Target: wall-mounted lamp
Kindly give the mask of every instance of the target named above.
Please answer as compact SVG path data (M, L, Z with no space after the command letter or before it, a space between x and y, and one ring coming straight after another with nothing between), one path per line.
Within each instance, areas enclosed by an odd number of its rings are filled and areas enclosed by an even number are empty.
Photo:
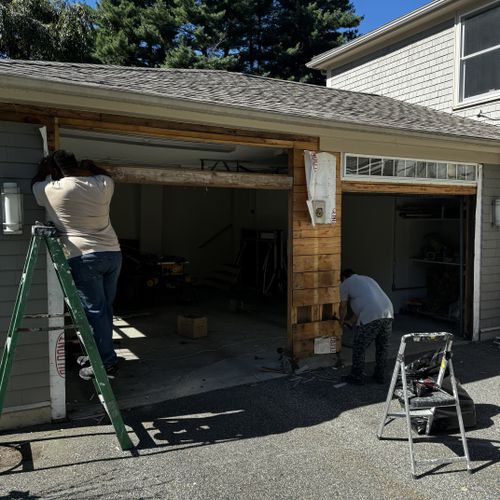
M23 196L16 182L4 182L1 194L3 217L3 234L22 234L23 224L23 208L22 204L23 200Z
M500 227L500 198L497 198L492 200L492 225L496 227Z

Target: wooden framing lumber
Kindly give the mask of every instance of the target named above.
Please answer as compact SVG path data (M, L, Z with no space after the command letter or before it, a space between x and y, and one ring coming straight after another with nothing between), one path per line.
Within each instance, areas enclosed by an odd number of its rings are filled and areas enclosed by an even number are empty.
M417 184L373 182L351 181L342 181L342 193L382 193L403 195L408 194L439 195L443 196L448 195L475 195L477 190L476 186L466 185L427 184Z
M290 176L275 174L263 174L220 172L203 170L159 168L152 168L134 165L120 166L101 163L98 165L108 171L116 182L121 183L150 184L159 184L163 185L226 188L251 189L284 190L290 190L293 180Z

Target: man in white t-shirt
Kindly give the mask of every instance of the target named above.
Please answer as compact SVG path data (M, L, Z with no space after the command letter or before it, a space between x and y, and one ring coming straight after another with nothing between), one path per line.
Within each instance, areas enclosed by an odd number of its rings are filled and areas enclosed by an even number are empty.
M357 325L354 336L351 374L342 378L346 382L360 385L364 384L365 349L374 341L376 349L375 371L372 379L381 384L385 382L385 370L389 340L392 330L392 325L394 313L391 301L375 280L367 276L358 275L351 269L347 269L341 272L340 298L341 302L339 312L341 324ZM353 317L346 321L348 305L352 311Z
M122 259L119 243L110 221L109 212L110 204L114 189L114 183L109 175L89 161L78 163L74 155L63 150L59 150L41 162L39 169L32 182L33 193L38 204L46 208L49 220L54 223L60 234L60 239L71 269L74 281L91 327L104 366L109 377L113 377L117 371L117 358L112 341L113 321L113 306ZM88 380L94 375L91 366L80 369L80 376Z

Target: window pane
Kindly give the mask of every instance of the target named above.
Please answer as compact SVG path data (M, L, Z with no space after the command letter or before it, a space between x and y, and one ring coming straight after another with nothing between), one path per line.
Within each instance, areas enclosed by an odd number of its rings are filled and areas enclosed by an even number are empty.
M437 178L442 179L446 179L447 177L447 164L443 163L438 163L437 166Z
M372 158L371 161L370 170L370 174L373 175L381 175L382 165L382 160L380 159Z
M471 165L458 164L457 169L457 178L460 180L471 181L475 180L475 167Z
M417 162L416 175L417 177L422 178L426 178L426 162Z
M346 174L349 175L356 175L357 173L357 157L350 156L346 156Z
M405 160L397 160L395 161L396 167L396 176L400 177L404 177L405 175L405 170L406 164Z
M436 163L427 163L427 178L436 178L437 174L437 168Z
M500 49L479 55L462 62L462 81L463 89L462 94L464 99L470 97L483 94L500 89Z
M369 175L369 165L370 159L365 157L359 157L358 168L358 175Z
M500 6L495 7L478 13L467 18L463 21L464 25L464 55L466 56L486 49L500 44Z
M466 176L467 180L474 181L476 180L476 167L473 165L468 165L466 166L467 172Z
M405 176L408 177L415 177L416 169L416 162L411 160L407 160L406 163L406 167Z
M383 167L383 174L381 175L388 176L393 176L394 174L394 160L384 160Z
M455 164L448 164L448 179L456 179L457 177L457 165Z

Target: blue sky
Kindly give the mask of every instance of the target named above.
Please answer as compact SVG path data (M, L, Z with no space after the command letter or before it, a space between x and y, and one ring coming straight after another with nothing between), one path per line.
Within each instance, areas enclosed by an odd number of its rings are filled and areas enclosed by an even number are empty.
M365 17L361 24L359 30L361 34L366 33L426 4L431 3L431 0L350 0L355 8L357 14Z
M397 18L413 10L431 2L431 0L351 0L358 15L361 15L365 17L360 26L360 33L363 34ZM84 0L88 5L95 6L96 0Z

